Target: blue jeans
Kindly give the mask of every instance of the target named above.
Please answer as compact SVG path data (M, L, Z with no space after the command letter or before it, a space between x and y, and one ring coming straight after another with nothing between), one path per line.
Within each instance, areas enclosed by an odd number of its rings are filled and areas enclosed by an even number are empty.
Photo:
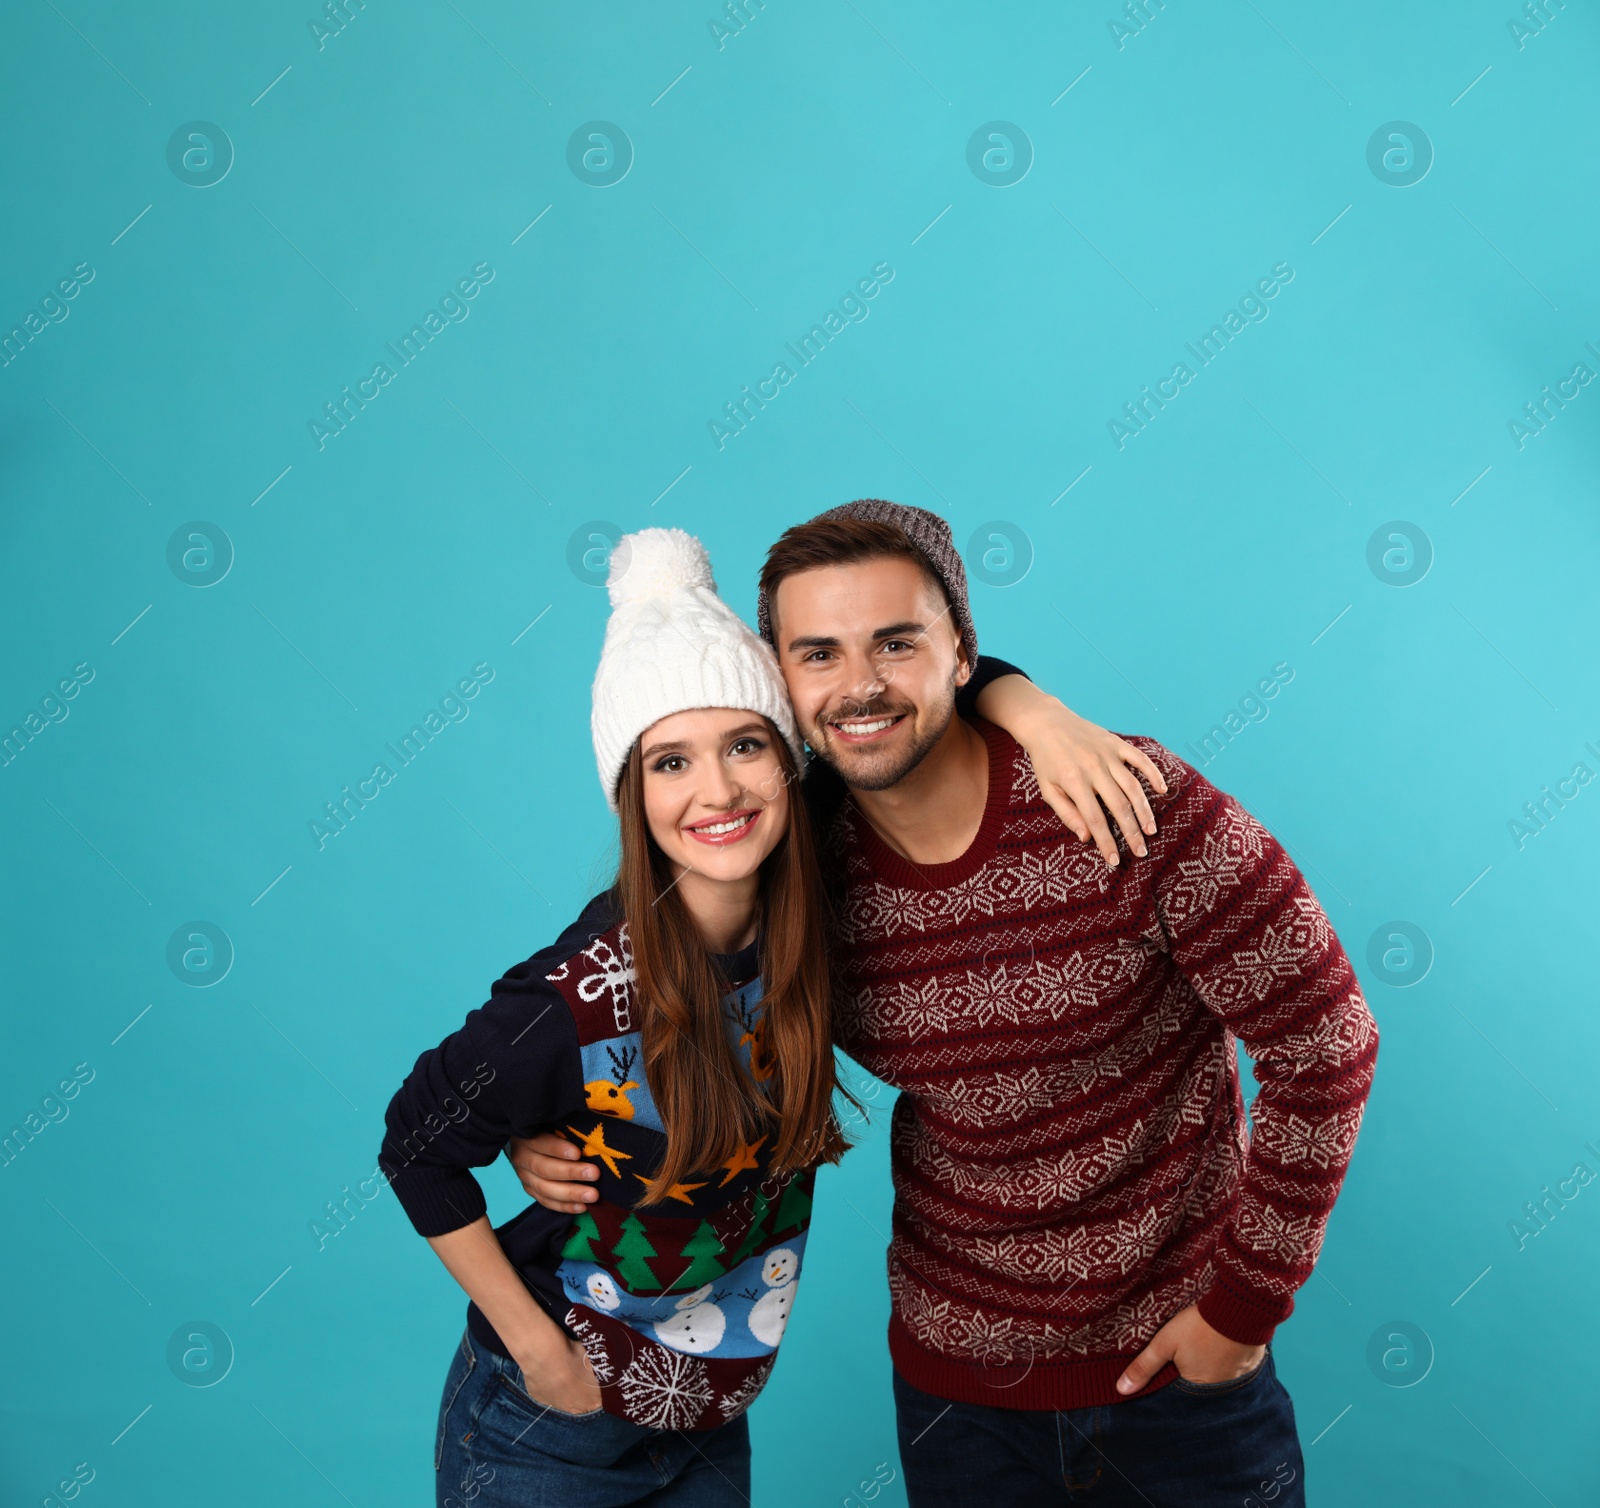
M537 1403L526 1393L521 1368L464 1334L445 1381L435 1453L437 1508L622 1508L631 1504L656 1508L747 1508L750 1500L750 1447L746 1416L711 1430L689 1433L652 1430L601 1411L576 1416Z
M1026 1411L950 1402L915 1389L896 1372L894 1382L901 1459L910 1508L1017 1508L1056 1504L1087 1504L1110 1508L1305 1508L1304 1470L1290 1396L1277 1379L1270 1349L1259 1367L1241 1379L1203 1385L1178 1379L1152 1394L1108 1405L1056 1411Z

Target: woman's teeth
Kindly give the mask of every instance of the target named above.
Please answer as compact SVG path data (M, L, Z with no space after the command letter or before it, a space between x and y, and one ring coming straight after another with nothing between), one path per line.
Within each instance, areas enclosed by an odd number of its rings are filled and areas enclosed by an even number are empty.
M748 814L722 823L699 826L694 830L707 835L722 835L739 829L753 820L754 814Z

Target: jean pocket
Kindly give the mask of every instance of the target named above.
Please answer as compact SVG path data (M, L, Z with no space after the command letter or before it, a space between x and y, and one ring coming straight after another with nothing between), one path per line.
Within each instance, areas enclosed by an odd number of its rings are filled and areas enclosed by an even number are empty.
M1192 1396L1209 1397L1229 1394L1242 1390L1262 1376L1266 1368L1270 1355L1268 1350L1257 1365L1239 1376L1214 1382L1200 1382L1187 1380L1180 1376L1173 1381L1172 1386L1182 1392Z
M552 1462L588 1470L606 1470L616 1465L625 1454L651 1435L648 1429L601 1409L573 1414L541 1403L529 1393L516 1362L507 1360L488 1376L474 1415L475 1447L487 1456L538 1464L553 1470Z
M539 1416L550 1415L563 1420L578 1421L594 1419L604 1414L603 1405L581 1413L572 1413L544 1403L533 1396L522 1368L512 1361L501 1375L509 1391L518 1402L534 1409Z
M449 1414L462 1390L476 1367L477 1359L465 1330L447 1375L440 1409L435 1448L435 1469L437 1473L441 1468Z

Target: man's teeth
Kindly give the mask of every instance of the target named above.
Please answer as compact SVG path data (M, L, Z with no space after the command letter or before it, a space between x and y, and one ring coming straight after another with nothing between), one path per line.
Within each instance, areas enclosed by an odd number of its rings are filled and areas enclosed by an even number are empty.
M834 725L847 734L858 736L867 735L890 727L897 720L893 718L885 718L868 722L838 722Z
M720 835L734 831L746 825L753 820L753 814L743 816L721 823L697 827L698 832L709 835Z

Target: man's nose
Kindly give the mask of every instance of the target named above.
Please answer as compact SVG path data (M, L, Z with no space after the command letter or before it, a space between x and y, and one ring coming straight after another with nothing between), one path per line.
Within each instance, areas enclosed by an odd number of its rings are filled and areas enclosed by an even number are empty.
M849 677L848 688L845 693L847 698L862 703L868 702L881 695L887 687L888 681L883 669L869 653L861 653L849 657L846 663Z

